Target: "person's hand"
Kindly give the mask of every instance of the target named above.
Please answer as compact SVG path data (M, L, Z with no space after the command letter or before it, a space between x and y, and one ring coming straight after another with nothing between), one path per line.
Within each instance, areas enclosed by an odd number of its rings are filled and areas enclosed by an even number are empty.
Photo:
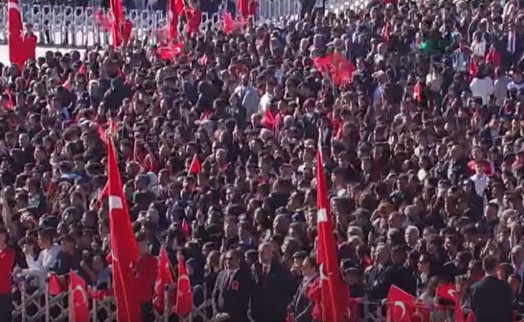
M28 256L32 256L33 254L33 246L28 244L24 244L22 248L22 251L24 255Z

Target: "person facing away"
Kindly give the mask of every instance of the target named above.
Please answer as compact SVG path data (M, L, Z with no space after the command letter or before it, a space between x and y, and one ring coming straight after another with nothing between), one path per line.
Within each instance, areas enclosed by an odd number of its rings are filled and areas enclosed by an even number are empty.
M236 250L231 250L226 253L225 260L225 269L219 272L216 281L212 296L213 315L222 321L237 322L249 322L248 312L251 295L253 291L254 284L251 278L249 270L245 266L241 264L242 255Z
M486 256L483 260L483 268L486 274L484 278L473 285L472 289L471 306L477 322L509 322L513 320L512 309L512 292L510 286L505 281L499 280L496 276L497 262L495 258L491 256Z
M295 289L293 280L290 272L279 261L275 259L272 245L269 243L264 243L259 246L259 258L258 262L252 265L252 277L256 285L252 295L251 306L251 316L257 322L271 321L278 322L286 321L287 307L291 300Z

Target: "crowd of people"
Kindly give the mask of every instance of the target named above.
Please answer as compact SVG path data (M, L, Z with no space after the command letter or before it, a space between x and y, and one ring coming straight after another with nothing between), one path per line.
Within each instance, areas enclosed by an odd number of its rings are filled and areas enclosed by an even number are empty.
M73 270L98 289L111 289L108 200L99 196L107 180L105 147L101 132L113 130L124 189L141 256L138 269L141 284L142 314L151 317L157 255L164 246L174 269L181 255L185 260L192 286L204 285L213 304L208 315L234 322L322 321L309 290L319 277L316 249L316 198L315 155L320 144L328 186L341 275L348 286L348 297L381 305L393 284L432 308L454 306L436 293L439 285L455 285L463 313L481 321L510 321L524 311L524 203L524 59L524 9L522 1L437 1L372 0L366 8L333 13L306 7L300 19L287 21L284 27L249 23L227 33L219 28L184 39L182 52L167 59L138 39L131 39L125 47L49 52L20 66L3 64L0 69L0 207L0 307L11 307L13 279L24 275L30 288L43 289L48 272L64 275ZM346 60L345 71L332 61L326 70L317 62L328 57ZM0 321L12 321L3 308Z

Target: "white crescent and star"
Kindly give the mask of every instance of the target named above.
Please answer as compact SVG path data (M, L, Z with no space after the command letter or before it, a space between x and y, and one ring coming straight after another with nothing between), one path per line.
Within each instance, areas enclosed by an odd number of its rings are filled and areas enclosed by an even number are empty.
M399 319L400 320L401 320L405 317L406 313L406 308L404 303L400 301L395 301L394 304L394 308L398 307L400 308L402 313Z
M448 291L448 295L450 295L454 300L456 297L456 290L452 289L449 289Z
M324 264L322 264L324 263L320 264L319 269L319 273L320 279L321 281L326 280L328 280L327 276L324 273Z
M317 223L327 222L327 212L325 208L321 208L317 210Z
M75 307L78 307L86 303L87 301L87 296L85 291L81 285L77 285L73 290L72 292L74 297L75 292L78 291L82 296L82 302L80 303L74 303Z
M108 199L109 209L110 213L112 210L123 209L123 203L121 198L117 196L113 195L110 195ZM112 258L114 261L118 261L118 259L116 255L115 254L114 249L115 248L111 247L111 252Z

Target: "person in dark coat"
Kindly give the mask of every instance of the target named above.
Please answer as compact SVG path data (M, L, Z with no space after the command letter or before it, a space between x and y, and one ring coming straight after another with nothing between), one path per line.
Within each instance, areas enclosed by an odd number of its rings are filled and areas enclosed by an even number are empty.
M280 262L274 258L273 249L271 243L262 243L259 248L259 261L252 266L252 273L253 279L256 285L252 296L251 307L251 317L257 322L263 322L267 321L282 322L286 320L287 310L288 305L291 301L294 291L294 286L293 279L289 270L286 270Z
M497 263L496 259L491 256L486 256L483 260L483 268L486 274L483 279L472 286L471 306L477 322L509 322L513 320L512 309L512 292L510 286L505 281L499 280L496 276Z
M226 253L225 262L226 269L222 271L218 274L212 296L212 303L214 316L222 321L237 322L249 322L248 316L248 312L250 300L253 290L254 285L250 275L249 269L240 264L242 256L238 251L231 250Z
M395 246L392 251L392 260L393 264L387 268L384 274L384 282L388 291L392 284L414 296L417 294L417 281L414 275L410 271L404 264L407 258L406 251L404 246Z
M304 259L302 270L304 277L296 292L292 301L290 310L292 321L299 322L313 322L312 313L314 302L308 297L308 293L311 286L319 277L318 270L318 264L314 256L309 256Z

